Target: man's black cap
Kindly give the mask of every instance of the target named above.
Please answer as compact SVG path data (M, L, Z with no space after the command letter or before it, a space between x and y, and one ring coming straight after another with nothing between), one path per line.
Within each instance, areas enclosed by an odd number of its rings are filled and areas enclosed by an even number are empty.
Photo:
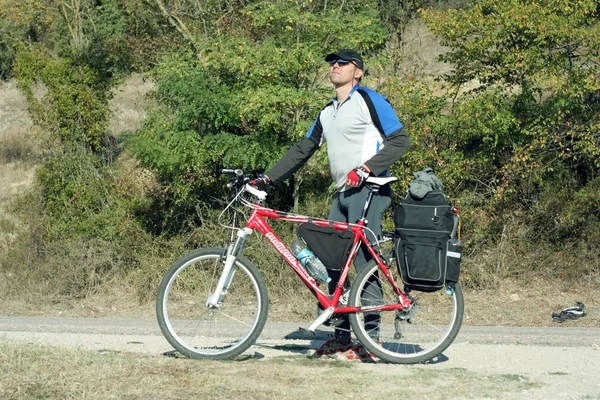
M359 53L353 50L349 49L343 49L333 53L329 54L325 57L325 61L328 62L339 59L354 62L356 66L362 70L364 66L363 60Z

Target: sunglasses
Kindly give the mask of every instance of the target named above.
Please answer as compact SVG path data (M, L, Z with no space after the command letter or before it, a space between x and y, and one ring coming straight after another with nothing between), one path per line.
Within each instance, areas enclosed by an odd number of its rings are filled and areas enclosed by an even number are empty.
M338 60L333 60L329 62L330 66L334 66L335 63L339 63L337 64L341 67L349 64L351 62L347 60L336 59Z

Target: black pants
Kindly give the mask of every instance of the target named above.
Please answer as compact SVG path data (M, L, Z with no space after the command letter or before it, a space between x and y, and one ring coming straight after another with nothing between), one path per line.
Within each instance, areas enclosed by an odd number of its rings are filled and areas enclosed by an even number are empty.
M366 187L349 189L343 192L339 192L333 202L328 219L338 222L355 223L361 215L368 192ZM382 221L385 210L391 205L391 188L385 184L373 197L366 216L367 220L367 227L379 237L382 230ZM379 279L365 286L364 305L372 305L380 304L382 297L382 292ZM380 316L378 312L374 313L365 313L365 326L371 337L378 341ZM342 315L343 322L335 328L335 336L343 343L351 341L350 326L347 315ZM359 250L353 263L358 274L371 258L364 244ZM330 270L329 274L332 279L329 283L329 291L331 295L336 287L340 272ZM367 238L371 241L376 240L366 231ZM375 299L371 304L368 299Z

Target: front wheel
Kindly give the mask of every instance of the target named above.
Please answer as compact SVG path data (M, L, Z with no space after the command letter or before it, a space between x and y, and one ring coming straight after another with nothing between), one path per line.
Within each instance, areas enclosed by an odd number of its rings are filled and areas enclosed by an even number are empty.
M410 291L410 296L413 300L413 305L410 310L367 312L350 314L349 319L353 330L358 339L368 350L381 359L393 363L410 364L428 361L442 353L455 339L460 329L464 313L464 301L462 288L457 282L450 294L443 290L430 293L415 291ZM387 305L400 303L392 287L379 270L378 265L371 261L360 272L352 283L348 305L357 307ZM389 265L393 265L397 261L388 254Z
M158 323L165 337L173 347L185 356L198 359L228 359L239 355L247 349L255 342L265 325L268 311L268 305L266 285L258 269L248 260L241 256L237 257L232 269L228 287L222 291L219 303L214 306L207 305L207 301L214 291L224 267L226 250L221 248L211 248L193 251L180 259L168 270L159 287L156 305Z

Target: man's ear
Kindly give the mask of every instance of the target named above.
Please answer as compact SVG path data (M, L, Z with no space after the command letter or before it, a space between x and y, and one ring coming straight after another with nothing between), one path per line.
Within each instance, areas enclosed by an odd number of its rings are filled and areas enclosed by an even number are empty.
M359 79L363 77L364 71L358 68L355 69L354 77L355 79Z

